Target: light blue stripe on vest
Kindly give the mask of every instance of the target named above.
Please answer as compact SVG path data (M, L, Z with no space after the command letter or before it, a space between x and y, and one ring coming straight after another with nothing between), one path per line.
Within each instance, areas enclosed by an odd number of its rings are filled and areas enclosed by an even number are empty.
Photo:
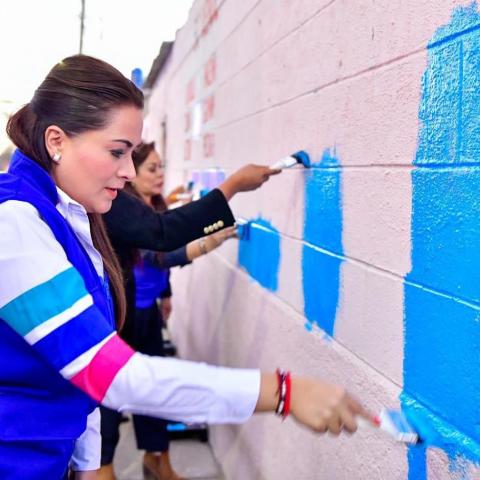
M83 279L77 271L73 268L68 269L51 278L51 279L27 291L20 295L0 309L0 317L18 333L24 337L35 328L72 307L78 301L88 295ZM71 315L76 316L78 313Z

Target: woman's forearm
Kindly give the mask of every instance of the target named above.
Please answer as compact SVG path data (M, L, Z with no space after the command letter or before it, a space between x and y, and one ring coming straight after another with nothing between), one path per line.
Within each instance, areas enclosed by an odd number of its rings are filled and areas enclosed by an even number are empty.
M200 240L196 240L194 241L189 243L186 247L186 252L187 258L190 262L202 255L200 244Z
M278 383L276 374L272 374L262 373L261 376L259 397L256 405L255 412L262 412L273 411L275 410L279 400Z
M268 180L270 176L275 175L281 172L281 170L259 165L245 165L245 166L236 171L217 187L223 194L226 200L230 201L233 196L237 193L255 190Z
M222 242L217 240L216 234L210 236L199 239L189 243L186 247L186 253L187 257L190 262L199 257L210 252L219 246Z

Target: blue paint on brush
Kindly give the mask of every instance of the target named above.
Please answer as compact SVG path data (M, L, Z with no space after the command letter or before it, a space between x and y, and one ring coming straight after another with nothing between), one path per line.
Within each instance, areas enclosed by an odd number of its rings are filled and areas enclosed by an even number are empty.
M278 275L280 263L280 238L278 230L273 227L269 222L259 217L249 222L248 233L248 238L240 239L239 243L238 258L238 263L247 271L250 276L268 290L275 291L278 289Z
M325 150L320 162L312 165L311 169L305 172L305 219L303 237L304 243L302 255L303 288L304 296L304 313L310 323L315 323L331 337L334 332L334 326L339 297L340 277L340 269L343 254L342 235L341 171L339 162L335 151Z
M424 447L433 446L443 449L453 461L461 456L480 464L480 377L478 370L480 355L480 167L480 16L475 2L468 7L455 9L449 24L439 29L429 45L428 66L422 80L422 96L419 112L421 127L412 177L413 197L412 230L412 269L405 279L405 332L403 405L408 418L425 442L423 447L411 447L408 456L410 471L409 480L426 479L425 454Z
M298 163L302 164L305 168L309 168L311 167L311 163L309 154L305 151L301 150L292 154L292 157L296 159Z
M239 240L243 240L245 241L249 240L250 236L251 221L241 218L237 218L236 221L236 233Z

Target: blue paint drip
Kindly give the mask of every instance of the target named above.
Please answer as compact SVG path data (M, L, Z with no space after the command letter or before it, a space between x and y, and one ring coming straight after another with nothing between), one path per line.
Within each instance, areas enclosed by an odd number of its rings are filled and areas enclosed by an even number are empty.
M408 463L409 465L408 480L417 480L421 479L426 478L427 473L426 458L426 450L425 446L410 446L408 449Z
M425 446L434 446L443 449L452 461L461 456L480 464L480 377L478 373L480 354L480 292L479 288L480 274L480 126L480 18L475 2L468 7L455 9L450 24L439 29L429 45L429 63L422 80L422 97L419 113L422 126L419 137L417 154L414 163L418 167L412 173L413 196L412 233L412 270L405 280L405 335L403 404L408 418L425 440L424 447L412 447L409 452L409 480L426 479Z
M305 243L303 248L302 261L304 303L304 313L310 323L314 322L331 337L334 332L334 326L339 297L340 275L340 268L343 254L342 235L341 173L340 165L336 155L335 151L325 150L320 162L312 165L313 168L306 172L305 197L306 206L303 239Z
M249 234L247 239L242 239L239 241L238 262L248 273L254 279L264 287L269 290L274 291L278 290L278 275L280 263L280 238L278 230L273 227L269 222L259 217L251 222L249 226Z

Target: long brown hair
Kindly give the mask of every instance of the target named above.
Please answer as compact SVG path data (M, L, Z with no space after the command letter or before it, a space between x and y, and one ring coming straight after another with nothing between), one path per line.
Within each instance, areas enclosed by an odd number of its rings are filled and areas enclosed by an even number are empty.
M132 154L132 158L137 175L140 167L145 161L150 154L155 148L154 142L146 143L142 142L133 150ZM159 195L153 195L151 199L153 209L160 212L165 212L167 209L167 205L162 195L158 194ZM127 183L125 188L128 192L137 197L141 199L139 194L131 182Z
M57 125L70 137L86 131L100 129L106 126L111 110L123 106L131 105L143 109L143 94L135 85L112 66L98 59L84 55L75 55L65 59L53 67L35 93L31 101L14 114L9 120L7 126L7 133L14 144L49 173L52 171L52 161L45 145L45 130L52 125ZM93 244L102 256L105 268L110 280L114 302L117 327L121 327L125 317L126 305L122 274L119 263L108 238L101 216L97 214L89 214Z
M150 154L155 148L154 142L148 143L142 142L132 151L132 158L137 176L140 167L146 160ZM151 199L151 208L156 211L163 213L168 209L167 205L162 195L158 194L159 195L153 195ZM144 201L144 200L134 186L132 182L128 182L125 187L126 191L141 200ZM157 251L156 255L161 265L164 259L164 252ZM136 262L140 260L140 251L136 249L134 256L134 261Z

